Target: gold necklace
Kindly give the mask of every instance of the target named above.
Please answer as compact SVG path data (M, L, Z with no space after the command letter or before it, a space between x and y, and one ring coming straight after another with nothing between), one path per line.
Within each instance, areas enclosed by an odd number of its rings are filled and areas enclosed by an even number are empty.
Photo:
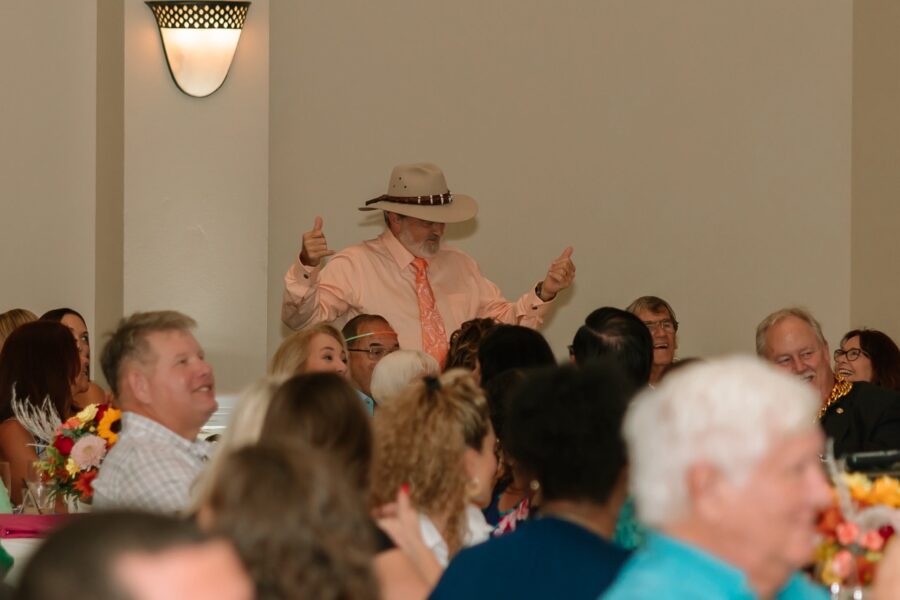
M827 400L820 409L816 420L820 422L827 412L831 405L841 398L847 395L852 389L853 383L844 379L841 375L835 374L835 382Z

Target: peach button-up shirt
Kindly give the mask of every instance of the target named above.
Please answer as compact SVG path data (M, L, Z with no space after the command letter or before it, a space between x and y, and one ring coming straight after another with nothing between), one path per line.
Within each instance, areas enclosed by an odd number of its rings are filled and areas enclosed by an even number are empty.
M397 332L401 349L423 349L415 282L414 257L388 229L379 237L347 248L331 257L326 266L306 267L297 260L286 273L281 319L291 328L300 329L316 322L334 322L338 327L354 316L365 313L383 315ZM464 322L477 317L489 317L500 322L538 328L550 304L539 299L532 288L515 302L506 301L497 286L482 275L476 261L462 251L442 244L437 254L428 260L428 277L448 336Z

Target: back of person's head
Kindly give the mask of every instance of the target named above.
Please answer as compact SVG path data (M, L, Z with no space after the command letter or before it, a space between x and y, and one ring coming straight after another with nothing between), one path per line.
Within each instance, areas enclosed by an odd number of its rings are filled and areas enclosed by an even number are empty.
M450 337L445 371L454 368L464 368L474 372L478 358L478 350L482 340L487 333L499 325L495 320L488 318L476 318L462 323L459 329L453 332Z
M377 589L370 570L373 548L371 520L367 516L363 495L345 477L344 470L323 452L299 443L268 439L261 445L242 448L226 455L222 474L213 484L208 501L201 511L201 521L214 532L224 535L233 541L256 585L258 600L290 598L373 599L377 597Z
M1 349L7 337L19 326L29 322L37 320L37 316L32 312L26 309L16 308L0 314L0 347Z
M191 523L162 515L131 512L103 512L93 514L79 515L54 532L41 544L24 569L15 597L19 600L68 600L75 597L81 600L132 600L132 596L116 575L116 559L128 552L156 553L182 546L202 544L206 539Z
M576 365L583 365L593 359L607 357L613 360L631 380L636 387L648 383L653 362L653 340L646 325L630 312L611 307L602 307L592 312L575 334L570 350Z
M228 425L223 434L216 444L216 450L204 471L199 476L191 490L193 511L197 509L205 501L212 483L219 475L222 469L225 455L236 449L255 444L259 441L266 414L272 397L286 378L282 376L267 376L256 381L242 391L230 414Z
M523 326L503 324L494 328L485 335L478 350L478 357L482 385L486 385L494 376L509 369L516 368L524 369L554 365L556 361L551 348L544 337L538 331Z
M0 421L13 417L12 403L14 398L36 407L41 406L46 398L50 399L59 417L64 420L69 412L72 396L72 386L81 368L76 342L68 328L58 323L50 321L34 321L21 325L12 332L0 352Z
M372 450L372 437L370 419L358 394L343 377L332 373L310 373L292 376L274 392L264 419L260 437L265 440L299 440L332 456L353 483L361 490L367 490Z
M462 544L461 532L463 512L467 501L468 478L462 466L467 447L480 452L486 436L491 430L490 418L486 399L470 373L462 368L446 372L438 378L429 377L415 383L380 410L374 419L375 445L372 474L372 505L379 506L395 500L397 492L403 484L408 484L413 505L422 512L431 515L449 515L447 526L443 534L452 555Z
M694 465L705 464L718 468L735 486L744 482L774 444L788 436L808 432L819 426L816 420L819 403L815 390L804 381L780 372L757 359L749 357L733 357L696 363L667 376L656 389L643 392L633 402L624 425L630 460L630 484L641 520L652 526L658 526L684 516L689 509L688 472Z
M293 333L283 340L273 356L268 373L275 375L292 375L304 372L304 367L310 356L310 345L314 337L320 334L326 335L334 339L346 356L347 348L343 335L334 327L325 323L319 323Z
M371 389L373 397L380 405L389 401L404 390L412 381L427 376L438 376L440 372L440 365L434 357L420 350L400 350L387 355L381 359L375 367L372 376Z
M517 388L510 400L504 426L504 447L527 472L539 481L544 501L560 500L581 501L603 504L609 500L617 485L621 483L626 461L625 445L621 433L621 424L634 387L613 363L599 361L580 368L570 365L543 369L531 373Z
M188 331L196 327L196 322L191 318L177 311L155 311L153 312L138 312L122 319L109 337L101 353L101 368L113 395L118 398L120 391L119 385L125 363L133 361L145 365L151 363L154 358L152 348L147 340L148 334L173 331Z
M850 331L841 339L841 346L851 338L859 336L859 347L865 352L872 364L872 383L888 389L900 391L900 349L888 335L878 330L864 328Z

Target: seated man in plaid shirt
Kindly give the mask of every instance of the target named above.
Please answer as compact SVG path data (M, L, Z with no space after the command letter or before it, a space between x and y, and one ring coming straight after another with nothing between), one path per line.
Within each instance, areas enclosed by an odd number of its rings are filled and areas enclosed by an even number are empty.
M184 509L188 504L190 487L205 464L210 448L208 442L197 440L199 431L217 407L212 368L205 360L203 350L190 331L196 325L193 319L173 310L135 314L122 320L102 351L101 363L104 374L123 412L121 434L102 464L94 484L94 508L99 509L124 507L171 513Z

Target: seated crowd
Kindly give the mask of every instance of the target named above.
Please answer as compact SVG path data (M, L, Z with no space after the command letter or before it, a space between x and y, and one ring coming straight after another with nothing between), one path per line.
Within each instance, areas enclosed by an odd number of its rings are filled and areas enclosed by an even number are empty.
M200 438L201 429L217 407L214 372L193 332L194 320L176 311L137 313L122 320L105 344L100 360L114 403L123 410L120 432L93 481L92 514L78 516L49 536L26 566L13 598L67 599L76 585L85 598L662 598L825 598L827 593L802 572L813 560L816 517L832 501L821 460L827 435L836 455L900 448L900 351L885 333L865 329L849 331L832 357L818 321L799 307L776 311L761 321L756 332L757 357L674 361L678 324L671 306L661 298L643 297L624 310L605 306L592 312L573 336L569 365L558 366L548 342L534 329L473 318L451 335L445 368L422 350L401 348L390 322L378 315L358 315L341 330L321 323L287 336L271 361L269 374L246 388L231 411L229 427L215 443ZM109 401L89 378L87 329L77 312L65 308L38 319L16 310L0 315L4 338L0 356L0 460L10 463L12 505L20 504L32 464L57 427L88 403Z

